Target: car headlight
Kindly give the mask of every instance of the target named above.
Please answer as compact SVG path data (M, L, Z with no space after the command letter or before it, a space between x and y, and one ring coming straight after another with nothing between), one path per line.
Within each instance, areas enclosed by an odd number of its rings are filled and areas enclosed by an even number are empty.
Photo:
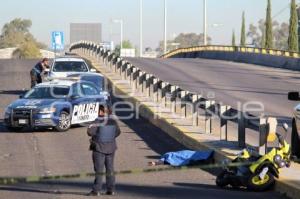
M41 109L40 108L39 113L45 114L54 113L56 110L56 108L52 107L48 107L46 108Z

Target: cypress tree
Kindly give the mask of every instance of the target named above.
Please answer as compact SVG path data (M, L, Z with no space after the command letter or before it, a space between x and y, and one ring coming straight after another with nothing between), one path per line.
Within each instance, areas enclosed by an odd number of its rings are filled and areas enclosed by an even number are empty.
M236 42L235 33L233 29L232 36L232 46L236 46Z
M266 17L266 25L265 42L265 48L269 49L272 48L273 48L273 32L272 27L273 29L272 25L271 10L271 0L268 0L267 10Z
M298 42L298 20L296 4L295 0L291 0L290 20L289 27L288 47L288 50L293 51L299 51Z
M246 46L246 37L245 22L245 12L243 12L242 19L241 35L241 39L240 44L243 48L244 47Z

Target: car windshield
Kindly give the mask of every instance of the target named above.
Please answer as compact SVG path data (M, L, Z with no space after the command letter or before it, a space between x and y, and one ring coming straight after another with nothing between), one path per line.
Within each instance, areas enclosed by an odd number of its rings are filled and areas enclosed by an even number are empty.
M59 86L61 87L56 86L54 87L36 87L31 90L25 94L24 98L27 99L48 99L65 98L69 93L70 87L66 86Z
M53 72L88 72L88 69L86 63L82 61L57 61L56 63L55 61L53 68Z

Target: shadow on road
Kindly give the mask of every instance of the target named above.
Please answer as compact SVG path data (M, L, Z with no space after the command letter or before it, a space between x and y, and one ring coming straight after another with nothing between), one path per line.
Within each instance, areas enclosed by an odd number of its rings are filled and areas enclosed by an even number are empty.
M1 94L10 95L21 95L26 93L28 91L26 90L0 90L0 96Z
M243 194L244 199L256 197L261 198L265 197L267 198L269 194L275 194L272 192L267 192L261 193L251 192L244 189L222 189L214 185L195 183L176 183L176 182L172 184L176 186L171 186L139 185L120 183L116 185L117 194L116 197L121 198L131 198L135 196L134 198L150 197L161 198L221 198L225 199L238 198ZM6 186L0 187L0 191L28 192L35 193L41 193L63 195L76 195L83 196L87 194L92 186L92 182L78 181L49 181L47 182L43 182L30 184L28 188L21 185L10 186ZM46 188L36 188L33 186L44 187ZM49 189L50 185L53 188ZM247 192L247 195L244 193Z
M187 149L187 148L178 142L166 133L159 128L155 126L140 116L138 117L137 118L136 115L133 118L129 119L121 119L120 121L126 125L136 133L141 139L135 140L137 142L142 141L140 142L144 141L150 149L157 153L161 155L167 152L173 151L177 151ZM118 117L123 116L127 116L131 114L134 114L134 112L128 111L121 111L116 113ZM129 108L125 106L127 105L122 105L122 108ZM121 101L118 99L114 99L114 101ZM157 155L156 159L160 158ZM151 157L147 157L151 159L153 158Z

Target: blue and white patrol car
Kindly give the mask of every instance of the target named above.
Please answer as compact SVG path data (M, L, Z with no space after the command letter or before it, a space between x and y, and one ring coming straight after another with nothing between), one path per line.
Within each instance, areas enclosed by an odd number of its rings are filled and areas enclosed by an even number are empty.
M99 107L101 105L106 106L105 96L101 94L101 92L94 83L87 81L61 80L54 80L52 81L39 84L11 104L6 108L4 122L8 129L14 131L18 131L25 127L37 128L42 127L52 127L59 131L66 131L74 124L80 124L93 121L98 117Z

